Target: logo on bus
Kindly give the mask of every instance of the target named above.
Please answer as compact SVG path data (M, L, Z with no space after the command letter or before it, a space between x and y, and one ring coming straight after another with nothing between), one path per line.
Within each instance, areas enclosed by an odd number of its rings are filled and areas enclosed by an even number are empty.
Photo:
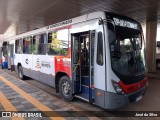
M28 58L27 60L26 58L25 63L28 64L29 62Z
M42 67L50 68L51 67L50 62L44 61L42 61L41 64Z
M36 63L36 64L36 66L35 67L39 69L41 68L40 62L38 57Z

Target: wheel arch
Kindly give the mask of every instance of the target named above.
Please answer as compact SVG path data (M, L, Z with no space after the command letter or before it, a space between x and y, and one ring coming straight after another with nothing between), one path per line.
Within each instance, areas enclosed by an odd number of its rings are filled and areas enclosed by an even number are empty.
M23 65L21 63L18 63L16 69L17 74L18 73L18 69L20 65L21 66Z
M59 91L59 82L61 77L66 76L70 79L69 75L67 73L63 72L57 72L55 78L55 85L56 93L60 92Z

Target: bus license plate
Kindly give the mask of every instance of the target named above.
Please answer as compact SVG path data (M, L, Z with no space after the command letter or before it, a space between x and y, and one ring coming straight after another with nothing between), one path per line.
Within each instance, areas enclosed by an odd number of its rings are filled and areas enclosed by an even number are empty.
M142 96L140 96L136 98L136 102L142 99Z

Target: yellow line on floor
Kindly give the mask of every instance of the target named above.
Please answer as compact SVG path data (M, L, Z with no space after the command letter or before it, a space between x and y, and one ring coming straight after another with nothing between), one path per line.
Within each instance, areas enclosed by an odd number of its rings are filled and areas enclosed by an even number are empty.
M2 76L0 76L0 79L14 90L22 96L28 101L31 103L37 108L41 111L42 111L47 115L49 116L50 114L47 112L44 111L53 111L52 114L53 115L58 116L57 113L56 113L51 109L48 107L44 105L39 101L34 98L18 87L8 80ZM64 118L62 117L50 117L51 119L58 120L64 120Z
M17 112L17 110L6 97L1 91L0 93L0 102L6 111L13 111ZM17 117L13 117L10 119L15 120L25 120L23 118Z
M62 101L61 100L62 104L67 105L67 106L75 111L84 111L81 109L76 107L76 108L73 106L71 105L73 104L67 103L64 101ZM17 78L18 77L13 76L7 72L5 71L3 71L0 69L1 72L3 72L10 77L18 80L23 83L28 83L24 81ZM87 117L91 120L102 120L97 117ZM81 114L89 116L93 116L91 114L80 112ZM60 98L54 98L59 101L60 101ZM13 72L14 72L14 71L13 70Z

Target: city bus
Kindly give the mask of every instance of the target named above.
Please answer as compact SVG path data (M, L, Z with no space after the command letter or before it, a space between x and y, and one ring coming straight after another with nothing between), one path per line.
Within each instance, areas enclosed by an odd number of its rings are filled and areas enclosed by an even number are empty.
M13 46L13 55L9 57L12 65L18 74L19 78L23 79L27 76L53 87L55 87L57 93L59 93L64 100L69 101L76 97L90 103L101 107L105 109L116 109L125 106L129 103L139 101L145 93L148 82L146 76L145 47L142 29L140 23L130 18L112 13L100 11L101 12L95 12L84 15L57 23L25 33L7 39L9 45Z
M7 41L2 41L4 42L0 43L0 64L1 68L6 68L10 69L10 63L11 65L10 60L11 59L7 56L11 56L9 55L10 53L10 49L9 51L10 47ZM12 51L13 51L13 50L12 49Z

